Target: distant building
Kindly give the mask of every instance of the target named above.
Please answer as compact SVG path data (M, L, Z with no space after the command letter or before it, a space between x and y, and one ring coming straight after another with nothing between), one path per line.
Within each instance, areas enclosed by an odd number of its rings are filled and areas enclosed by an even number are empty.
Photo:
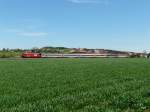
M103 54L108 53L103 49L95 49L94 52L96 54Z
M81 53L85 54L88 53L88 50L83 48L75 49L75 48L71 50L70 53Z

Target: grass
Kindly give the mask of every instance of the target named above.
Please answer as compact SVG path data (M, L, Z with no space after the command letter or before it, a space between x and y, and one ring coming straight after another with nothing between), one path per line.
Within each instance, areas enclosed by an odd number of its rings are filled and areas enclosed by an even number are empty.
M48 59L26 60L0 60L0 112L150 112L150 60L144 59L117 59L113 58L103 59L96 58L94 59Z

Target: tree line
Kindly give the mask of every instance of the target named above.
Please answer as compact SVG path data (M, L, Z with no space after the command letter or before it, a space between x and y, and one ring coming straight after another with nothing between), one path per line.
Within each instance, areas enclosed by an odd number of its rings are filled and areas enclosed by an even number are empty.
M30 49L19 49L21 48L16 49L2 48L0 51L0 58L5 58L16 57L20 57L21 54L26 51L30 51L38 53L69 53L70 51L70 49L69 48L61 47L44 47L40 48L34 47Z

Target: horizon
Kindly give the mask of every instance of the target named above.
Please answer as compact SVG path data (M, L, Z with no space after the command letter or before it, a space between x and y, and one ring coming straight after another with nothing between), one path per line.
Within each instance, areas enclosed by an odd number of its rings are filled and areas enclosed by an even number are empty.
M136 51L129 51L125 50L127 51L123 50L110 49L100 48L78 48L72 47L58 46L42 46L44 47L39 47L25 48L0 48L0 50L7 49L12 50L16 49L27 50L31 50L35 48L40 49L46 47L54 47L52 48L63 47L69 49L96 49L94 50L98 49L107 50L117 51L124 52L128 52L141 53L145 52L149 53L149 51L144 51L140 52Z
M0 0L0 12L1 16L0 21L0 49L4 48L8 48L12 49L17 48L26 49L35 47L52 46L64 46L70 48L81 48L104 49L108 49L122 51L142 52L145 50L149 52L150 50L149 38L150 36L150 16L149 12L150 8L150 1L146 0L140 1L142 0L115 0L117 1L111 0L52 0L12 0L14 1L6 0Z

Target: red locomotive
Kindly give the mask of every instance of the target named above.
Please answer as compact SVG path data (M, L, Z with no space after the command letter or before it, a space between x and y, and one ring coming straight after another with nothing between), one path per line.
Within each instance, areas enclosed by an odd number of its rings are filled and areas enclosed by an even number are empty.
M26 51L28 52L24 52L21 56L24 58L42 58L42 54L40 53L35 53L31 51Z

